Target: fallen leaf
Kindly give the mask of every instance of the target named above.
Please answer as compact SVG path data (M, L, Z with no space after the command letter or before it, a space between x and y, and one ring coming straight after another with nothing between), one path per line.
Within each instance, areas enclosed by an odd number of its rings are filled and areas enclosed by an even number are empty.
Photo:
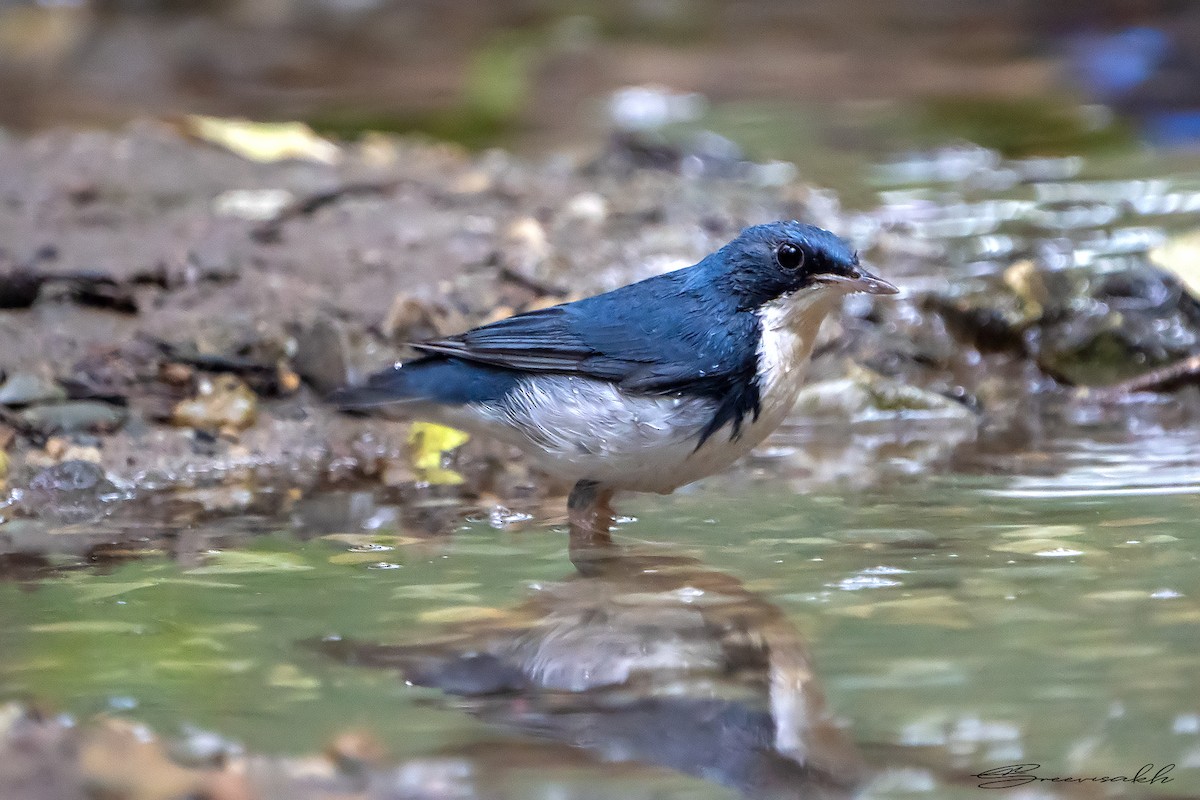
M86 584L80 584L79 600L86 602L96 601L118 596L133 591L158 585L159 581L155 580L143 580L145 581L110 583Z
M268 684L275 687L297 689L315 689L320 687L320 682L317 678L307 675L294 665L290 664L278 664L270 672L267 679Z
M192 136L224 148L249 160L260 162L273 162L291 159L306 160L329 164L338 163L342 153L335 144L316 135L310 127L300 122L266 123L253 122L248 120L189 115L185 120L186 131Z
M423 623L449 624L485 620L501 619L506 615L498 608L478 606L454 606L425 612L418 616L418 620Z
M200 567L188 570L186 574L194 575L284 572L309 570L314 567L305 564L296 557L285 553L261 553L241 551L221 551L211 555L208 563Z
M1009 553L1047 557L1069 557L1088 556L1092 557L1108 555L1105 551L1091 547L1085 548L1069 541L1050 539L1035 539L1025 539L993 545L989 549L996 552Z
M1061 537L1078 536L1087 533L1084 527L1077 525L1035 525L1031 526L1023 526L1003 533L1004 538L1029 539L1038 539L1047 540Z
M443 459L447 453L464 444L470 439L469 434L449 427L427 422L414 422L411 427L407 443L412 447L411 463L424 482L436 485L457 485L464 482L464 478L455 471L442 466Z
M1113 520L1106 520L1098 523L1099 527L1123 528L1147 526L1168 522L1169 520L1163 517L1141 517L1139 518L1133 518Z
M878 619L910 624L929 625L957 629L971 628L972 622L967 613L965 604L946 595L934 595L860 604L830 609L831 614L861 619Z
M160 669L188 673L199 671L208 671L234 674L247 672L255 666L256 662L249 659L168 659L155 662L155 666Z
M40 633L69 633L92 634L141 634L145 632L145 626L138 624L120 621L92 620L78 620L53 623L46 623L29 626L30 631Z

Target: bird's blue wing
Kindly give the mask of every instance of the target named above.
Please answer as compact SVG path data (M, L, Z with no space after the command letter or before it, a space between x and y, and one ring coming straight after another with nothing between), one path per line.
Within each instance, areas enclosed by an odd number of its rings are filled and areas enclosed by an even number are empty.
M715 306L712 298L701 292L691 291L675 272L595 297L507 318L461 334L413 345L421 352L518 370L572 374L616 382L628 390L652 393L667 393L686 390L719 393L729 381L753 379L759 326L752 314Z
M682 273L672 273L573 303L518 315L454 336L414 345L420 352L515 370L576 375L614 382L627 391L651 394L693 393L710 397L718 403L714 419L701 435L701 443L727 423L733 422L735 436L745 415L757 415L759 403L756 376L759 327L755 315L725 305L710 292L691 290Z
M480 363L520 370L556 372L579 372L582 363L594 353L573 330L565 305L514 316L451 337L412 344L414 348L425 354L447 356Z

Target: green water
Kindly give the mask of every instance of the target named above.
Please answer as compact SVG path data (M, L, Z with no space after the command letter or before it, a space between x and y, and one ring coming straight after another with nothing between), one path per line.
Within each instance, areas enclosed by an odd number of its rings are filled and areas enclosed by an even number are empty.
M315 531L303 512L253 523L262 532L235 549L205 550L182 559L154 554L100 570L70 561L40 577L0 583L0 699L37 699L84 718L103 711L145 722L167 738L194 726L220 733L259 753L311 753L344 729L370 730L398 761L488 743L541 741L509 724L491 724L436 689L407 685L398 672L330 657L316 642L334 637L386 644L431 642L453 631L533 623L588 591L641 614L639 625L653 636L659 614L673 614L659 587L643 586L645 563L686 561L685 583L702 586L717 580L760 620L779 612L797 642L805 642L828 701L862 755L878 770L863 797L977 797L970 774L1008 764L1038 762L1043 776L1130 775L1145 763L1177 765L1166 787L1108 786L1114 796L1188 796L1200 790L1200 499L1194 435L1174 431L1132 442L1067 440L1034 475L937 475L868 491L799 490L770 459L667 498L625 497L617 540L640 554L640 566L618 580L575 573L562 528L535 520L501 530L479 521L434 538L387 523L375 530ZM545 742L545 767L514 763L499 773L537 797L582 781L597 796L620 794L630 775L602 760L580 766ZM657 767L637 778L661 797L733 796L733 789ZM564 585L574 594L530 604L530 597ZM592 646L586 626L579 623L579 652ZM1071 796L1107 796L1094 783Z

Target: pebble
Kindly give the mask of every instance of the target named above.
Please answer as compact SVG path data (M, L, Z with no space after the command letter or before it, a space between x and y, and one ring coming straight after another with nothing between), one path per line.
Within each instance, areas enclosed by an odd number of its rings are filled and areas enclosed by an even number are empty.
M296 347L292 363L298 375L323 394L353 382L349 361L347 337L343 326L332 318L320 317L299 331L295 337Z
M583 192L572 197L564 206L561 216L562 221L569 223L578 223L591 226L598 226L604 223L608 217L609 209L607 200L601 195L595 192Z
M62 403L36 406L25 410L20 414L20 420L42 434L92 432L112 432L123 424L127 417L125 409L106 403L95 401L73 401Z
M179 402L175 407L172 417L173 424L179 426L226 432L239 432L253 425L257 417L257 397L243 381L232 375L220 375L213 378L204 378L198 384L196 397Z
M0 387L0 405L12 407L21 407L45 403L53 403L66 400L67 394L58 384L31 373L14 373Z

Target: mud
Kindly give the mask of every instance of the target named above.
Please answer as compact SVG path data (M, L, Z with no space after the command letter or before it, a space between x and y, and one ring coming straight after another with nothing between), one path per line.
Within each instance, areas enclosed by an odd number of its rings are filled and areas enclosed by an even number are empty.
M903 426L949 402L955 426L932 426L917 462L933 468L975 439L974 430L1002 439L1026 427L1047 397L1101 405L1074 387L1092 359L1108 374L1127 376L1183 358L1200 338L1198 306L1180 280L1147 259L1150 248L1167 236L1109 237L1110 251L1100 250L1088 221L1065 234L1043 219L1058 207L1055 193L1095 191L1095 184L1074 181L1078 159L1005 162L990 151L963 147L880 168L881 180L907 179L934 166L936 189L889 190L869 213L843 210L832 193L794 180L763 180L770 170L700 171L639 167L623 141L587 158L558 154L533 162L495 150L474 156L454 146L378 136L332 149L328 157L260 163L190 137L179 126L143 121L116 133L60 131L0 141L0 334L6 482L5 516L30 516L59 505L42 471L73 461L99 464L106 488L93 498L96 513L108 513L108 502L162 489L231 485L284 492L366 482L402 488L430 482L411 465L405 425L337 415L322 399L328 390L408 355L404 343L597 292L696 261L750 224L781 218L804 219L845 235L907 292L895 301L855 297L824 332L812 381L858 380L860 389L832 383L819 407L830 414L829 396L856 397L840 416L848 424L893 419ZM463 497L495 497L509 505L556 494L564 488L531 473L516 452L475 440L448 459L463 481L437 490ZM1049 201L977 200L992 184L994 196L1031 186ZM1187 390L1170 401L1167 417L1188 419L1196 398ZM1118 193L1110 205L1132 225L1148 221ZM82 521L78 488L57 518ZM1182 204L1173 203L1165 216L1178 228ZM1038 294L1066 281L1052 302ZM887 470L867 470L867 484Z

